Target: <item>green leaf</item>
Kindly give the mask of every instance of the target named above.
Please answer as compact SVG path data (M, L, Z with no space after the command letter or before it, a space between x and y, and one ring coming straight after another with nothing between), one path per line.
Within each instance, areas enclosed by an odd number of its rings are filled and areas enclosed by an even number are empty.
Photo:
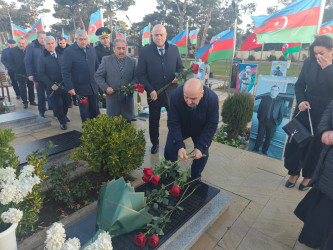
M155 220L155 221L160 219L160 217L156 216L155 216L151 219Z
M169 201L168 199L164 198L163 200L163 204L166 205L168 205Z
M185 210L184 209L183 207L179 206L176 208L181 211Z
M158 204L156 203L154 203L153 206L156 211L158 208Z
M162 229L161 229L158 234L159 235L161 236L165 234L164 233Z

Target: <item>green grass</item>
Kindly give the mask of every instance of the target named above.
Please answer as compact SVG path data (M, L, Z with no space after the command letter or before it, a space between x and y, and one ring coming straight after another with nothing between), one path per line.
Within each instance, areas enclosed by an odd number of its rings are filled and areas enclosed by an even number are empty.
M213 74L214 77L222 78L226 78L224 77L227 76L227 80L230 76L230 73L231 63L229 59L226 64L226 61L216 61L211 64L211 66L210 70ZM270 75L271 66L271 62L266 61L262 62L260 66L259 67L259 62L247 62L245 63L254 64L258 64L259 70L258 76L259 75ZM296 63L291 63L291 65L289 69L287 69L287 76L298 77L302 66L301 62L298 67ZM190 60L183 60L183 64L186 69L190 66L190 61L192 60L188 59ZM227 73L226 71L227 68Z

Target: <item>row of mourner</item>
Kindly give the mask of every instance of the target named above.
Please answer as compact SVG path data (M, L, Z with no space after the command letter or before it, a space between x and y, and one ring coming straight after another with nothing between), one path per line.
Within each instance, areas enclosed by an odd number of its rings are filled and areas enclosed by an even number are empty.
M126 55L126 41L118 38L111 44L109 38L110 30L102 27L96 31L101 43L94 48L89 45L86 31L78 30L75 35L76 42L72 46L67 45L64 39L59 39L58 47L53 36L46 36L44 31L37 31L37 39L27 46L27 41L20 37L15 48L15 41L10 41L10 49L3 51L2 60L10 75L17 97L22 99L24 108L28 108L28 98L31 105L36 105L34 97L34 84L37 89L39 115L44 116L47 101L60 123L61 129L67 129L67 110L73 99L74 104L78 103L82 122L99 114L98 93L106 94L107 115L112 116L123 116L129 123L133 118L133 98L123 103L116 91L126 83L143 83L149 102L149 135L152 146L151 154L159 152L159 123L162 106L166 108L168 115L168 133L164 153L166 160L175 161L179 158L188 158L185 148L184 139L191 137L194 144L194 160L191 167L191 178L199 179L209 157L209 148L218 125L219 108L218 97L214 92L202 84L200 80L192 78L182 85L178 86L175 74L183 71L183 66L177 47L167 42L167 32L163 25L157 24L152 31L152 43L141 49L138 61ZM294 139L286 145L284 163L290 176L285 185L288 188L293 188L302 173L303 179L299 187L301 191L311 189L295 210L295 214L305 223L299 238L300 242L314 248L333 249L333 161L333 101L333 68L332 62L333 48L333 38L323 35L316 37L310 48L310 57L305 60L302 70L295 86L297 104L294 113L294 118L310 130L309 118L306 111L311 108L311 119L314 135L306 144L298 145ZM260 139L255 142L254 151L267 148L263 143L263 137L271 138L279 121L279 113L275 107L280 103L276 101L277 89L273 88L259 124ZM167 85L170 86L163 92L157 92ZM46 100L45 95L50 96L50 100Z

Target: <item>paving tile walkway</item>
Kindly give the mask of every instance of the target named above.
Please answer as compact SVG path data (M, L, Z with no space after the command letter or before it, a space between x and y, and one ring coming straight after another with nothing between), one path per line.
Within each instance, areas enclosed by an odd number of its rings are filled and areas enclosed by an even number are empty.
M230 195L232 199L227 210L206 232L192 248L193 250L212 249L220 250L239 249L252 249L256 250L265 249L310 249L297 242L298 235L302 227L302 223L294 216L293 211L305 194L297 189L285 189L284 184L287 177L287 172L283 166L283 161L275 159L244 150L231 147L213 142L210 151L210 157L203 173L203 181L219 189L224 193ZM166 113L161 118L160 131L160 145L159 154L150 155L150 145L148 133L148 121L138 120L132 124L138 129L144 129L147 143L144 162L141 168L132 173L139 178L143 167L154 166L159 160L159 155L163 155L164 146L167 134L166 119ZM51 126L27 133L19 134L11 145L15 145L58 134L67 131L60 130L58 121L53 116L52 110L45 113L47 119L51 119ZM81 131L81 122L78 107L73 106L69 111L68 117L72 120L68 125L68 130L76 130ZM12 99L17 111L24 109L20 100ZM38 114L37 107L29 106L28 111ZM219 92L221 103L228 93ZM189 150L193 147L192 141L187 140L186 144ZM11 97L15 96L11 88ZM143 103L146 97L142 97Z

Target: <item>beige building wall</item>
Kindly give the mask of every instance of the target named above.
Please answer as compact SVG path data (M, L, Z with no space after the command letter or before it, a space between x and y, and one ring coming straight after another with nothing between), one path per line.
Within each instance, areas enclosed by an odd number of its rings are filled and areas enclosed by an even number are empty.
M247 61L247 58L250 56L248 55L252 55L255 57L256 61L260 61L261 51L257 51L251 50L249 51L236 51L235 54L235 58L243 59L243 60ZM277 51L273 50L271 51L263 51L262 60L265 61L271 55L275 55L277 59L278 60L280 56L284 56L283 55L281 51ZM300 60L303 61L303 55L307 56L305 57L309 57L309 55L308 50L303 50L300 52L297 52L292 54L297 61L299 54L300 53L301 53L301 55ZM289 56L288 59L290 59Z

